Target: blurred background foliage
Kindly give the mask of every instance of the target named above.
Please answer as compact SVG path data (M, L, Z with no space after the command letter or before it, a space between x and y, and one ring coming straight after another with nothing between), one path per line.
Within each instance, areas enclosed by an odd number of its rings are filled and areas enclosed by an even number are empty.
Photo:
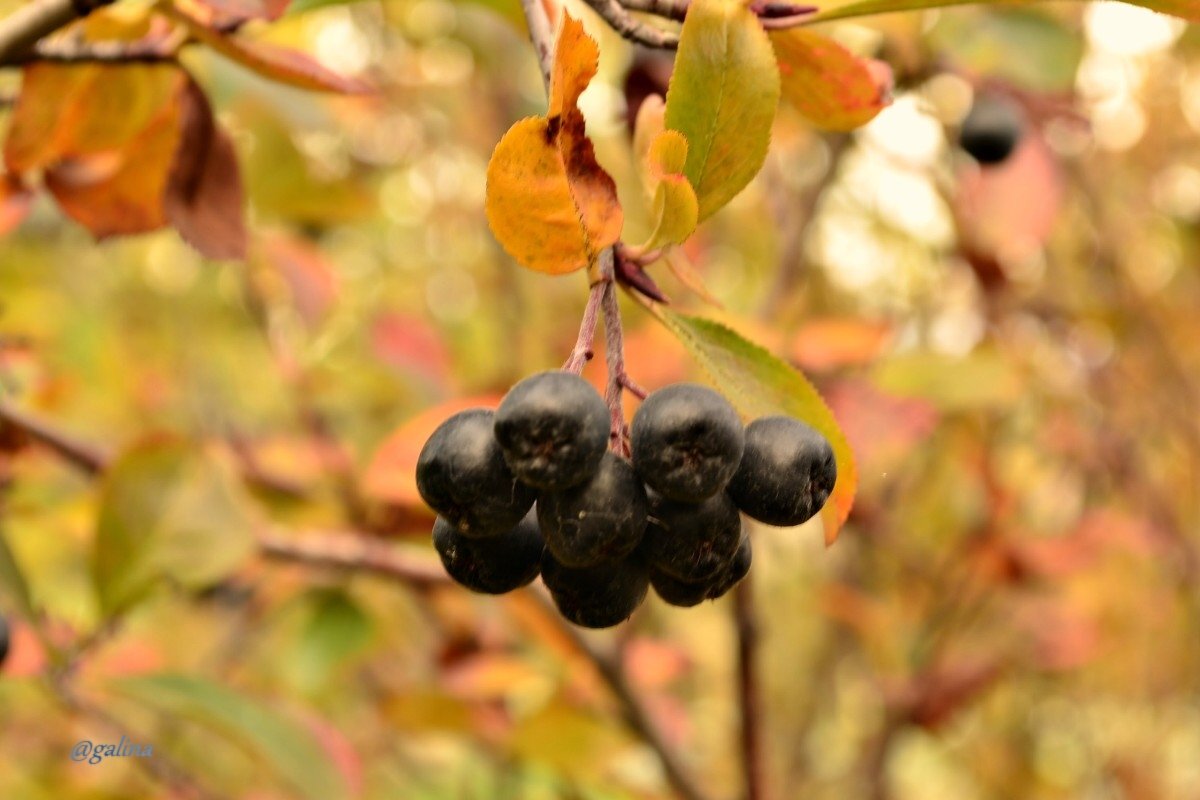
M264 520L299 530L354 528L426 549L430 523L408 471L429 429L463 398L496 397L522 376L560 364L570 350L586 291L582 276L550 279L517 269L490 237L481 207L489 151L512 121L544 110L544 94L515 1L301 2L262 34L309 51L326 67L373 81L377 96L333 99L268 83L206 50L184 57L234 138L252 206L252 255L247 265L204 262L171 231L98 244L41 198L26 222L0 240L0 378L6 400L121 456L101 487L10 428L0 427L5 539L27 580L35 625L10 592L0 610L14 619L14 648L0 681L0 798L186 797L196 783L220 797L651 798L672 796L654 753L621 723L621 711L589 665L520 598L501 600L251 559L213 587L204 578ZM1200 268L1200 34L1180 22L1117 3L970 7L832 24L824 30L856 52L885 58L897 72L894 104L855 134L820 134L784 105L764 173L688 244L688 256L724 309L704 308L661 266L653 274L678 305L719 317L799 365L820 387L858 452L861 482L855 509L836 546L824 550L819 525L753 531L768 778L778 798L1183 800L1200 796ZM679 611L652 598L626 627L588 637L617 645L630 683L713 798L738 795L735 633L727 600ZM616 176L627 209L643 202L629 161L627 96L663 83L670 61L632 48L587 16L603 52L600 75L581 101L601 162ZM98 547L124 547L143 525L188 527L197 521L222 529L229 552L166 554L144 577L121 576L146 596L110 631ZM1029 128L1008 163L982 171L953 144L974 92L1002 92L1022 104ZM649 388L700 375L669 335L627 302L630 373ZM67 759L74 741L116 739L148 742L190 777L180 785L129 758L82 766ZM65 708L55 694L66 665L86 703ZM103 632L78 660L69 653L96 628ZM243 489L232 470L267 478ZM0 95L16 91L16 74L2 75Z

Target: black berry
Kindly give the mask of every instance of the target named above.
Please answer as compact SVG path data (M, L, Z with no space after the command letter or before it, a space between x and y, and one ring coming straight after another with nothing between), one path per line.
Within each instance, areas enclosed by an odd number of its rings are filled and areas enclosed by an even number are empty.
M570 568L559 563L548 553L543 564L543 580L561 614L572 623L588 628L601 628L610 627L628 619L643 601L648 591L649 581L646 567L636 555L617 562L586 568Z
M493 434L494 413L486 409L472 409L455 414L437 428L420 453L416 473L417 487L424 501L463 535L475 537L497 535L514 527L528 512L534 501L535 491L518 483L506 463Z
M537 504L538 518L548 549L558 563L577 568L620 560L632 552L641 542L647 523L648 502L645 491L629 463L615 454L606 453L594 475L585 483L562 491L540 494Z
M587 382L578 376L560 371L549 371L528 377L517 384L508 392L496 413L495 435L503 450L504 456L513 473L524 483L545 491L557 491L582 483L594 473L607 447L610 429L609 413L603 399Z
M1023 121L1021 112L1013 102L1001 97L981 95L976 100L962 123L959 136L959 143L964 150L982 165L993 165L1005 161L1012 153L1023 132Z
M527 516L512 529L499 535L481 539L464 536L441 517L436 520L433 530L433 542L447 572L456 582L475 592L490 594L502 594L530 583L540 573L544 548L535 513L532 509Z
M698 385L685 383L673 385L652 393L640 407L633 421L631 432L632 458L637 473L648 486L667 498L685 502L699 502L719 493L733 475L742 456L744 437L741 421L732 406L715 391Z
M0 666L2 666L7 657L10 646L10 634L8 622L3 616L0 616Z
M824 506L836 482L837 470L833 450L824 436L803 422L790 417L774 416L756 419L746 429L746 445L741 464L729 485L728 493L743 512L756 520L776 526L793 526L808 520Z
M749 537L743 536L732 561L726 569L710 584L707 596L708 599L716 599L724 595L740 582L749 572L752 560L752 549Z
M716 576L731 563L741 539L741 520L734 502L722 492L699 504L680 503L652 493L650 514L642 551L652 567L678 580L691 583L703 583Z
M748 537L743 536L732 561L714 577L699 583L682 581L657 568L650 568L650 582L657 595L668 604L680 607L692 607L706 600L714 600L724 595L746 576L749 570L751 561L751 545Z

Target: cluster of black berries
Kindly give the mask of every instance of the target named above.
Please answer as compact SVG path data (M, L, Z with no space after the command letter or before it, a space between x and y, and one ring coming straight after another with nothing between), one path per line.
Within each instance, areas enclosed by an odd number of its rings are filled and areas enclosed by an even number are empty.
M649 395L630 427L632 462L609 451L610 414L603 400L586 381L570 373L555 371L533 375L514 386L496 411L470 409L445 420L424 446L417 465L417 486L423 498L439 515L433 530L434 544L450 577L471 590L499 595L529 583L540 573L563 617L583 627L608 627L629 618L652 586L667 603L686 607L723 595L747 574L751 560L750 540L742 534L740 511L762 522L784 526L801 524L822 508L836 480L835 459L829 443L808 425L788 417L763 417L744 427L732 406L713 390L693 384L675 384Z

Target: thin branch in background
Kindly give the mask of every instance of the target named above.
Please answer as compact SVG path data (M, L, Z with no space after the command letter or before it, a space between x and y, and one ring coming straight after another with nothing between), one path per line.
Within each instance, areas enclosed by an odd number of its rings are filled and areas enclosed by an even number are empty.
M16 66L34 48L38 41L80 18L85 17L93 11L110 4L113 0L35 0L18 8L0 21L0 66Z
M448 585L451 581L440 563L424 549L400 547L350 532L319 533L299 536L268 529L258 535L259 549L264 557L275 561L294 562L312 566L361 570L397 580L416 588L426 588L438 585Z
M98 447L59 430L34 416L18 409L8 401L0 400L0 422L6 423L23 432L35 442L87 474L96 475L104 471L111 462L110 454Z
M599 647L573 625L563 623L563 629L574 647L588 659L620 703L624 720L629 728L657 754L669 783L683 800L710 800L708 796L687 766L683 763L675 749L668 743L635 689L630 686L622 666L614 655ZM530 593L550 619L562 620L545 592L531 589Z
M758 679L758 659L759 629L749 573L734 589L734 615L738 649L738 695L741 714L740 747L744 775L746 800L765 800L769 797L766 758L762 738L762 706L761 689Z
M655 49L676 49L679 44L679 34L638 22L618 0L584 0L587 4L612 28L623 37L638 44Z
M690 3L686 0L620 0L620 5L627 11L648 14L680 22L684 20Z

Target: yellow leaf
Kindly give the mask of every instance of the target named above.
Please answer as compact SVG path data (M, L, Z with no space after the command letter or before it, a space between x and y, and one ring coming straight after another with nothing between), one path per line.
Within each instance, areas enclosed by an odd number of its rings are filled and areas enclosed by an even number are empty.
M682 244L695 229L698 220L699 208L695 191L683 172L688 152L688 142L681 133L673 130L666 130L659 133L650 146L645 163L646 171L655 187L653 208L654 230L641 249L650 250L667 245Z
M614 244L620 234L623 218L613 180L598 164L591 141L586 136L584 118L575 103L596 72L599 50L578 21L564 13L552 75L548 116L523 119L511 127L497 146L488 165L486 210L491 230L507 252L523 266L543 273L562 274L589 266L603 249Z

